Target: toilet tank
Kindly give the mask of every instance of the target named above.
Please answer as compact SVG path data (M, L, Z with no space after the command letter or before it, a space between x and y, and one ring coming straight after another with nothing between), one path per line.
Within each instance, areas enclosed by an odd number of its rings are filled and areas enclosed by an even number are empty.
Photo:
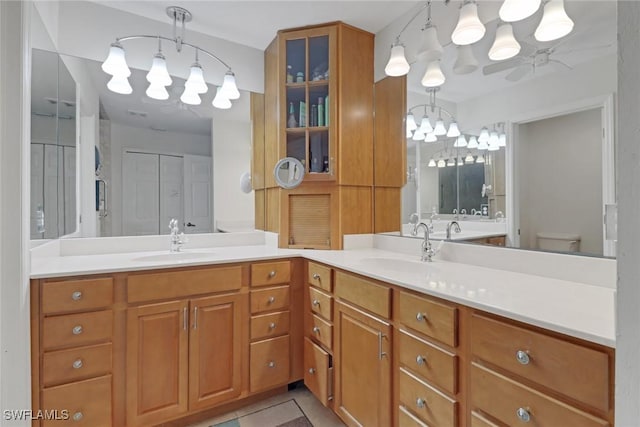
M537 235L537 245L538 249L553 251L570 252L579 252L580 246L581 236L576 234L551 232L539 232Z

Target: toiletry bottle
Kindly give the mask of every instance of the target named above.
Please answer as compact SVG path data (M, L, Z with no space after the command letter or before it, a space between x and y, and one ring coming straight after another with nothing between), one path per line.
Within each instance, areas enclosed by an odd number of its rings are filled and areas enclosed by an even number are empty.
M294 79L294 78L291 65L287 65L287 69L286 82L289 83L293 83Z
M301 83L304 82L304 73L300 71L301 72L297 72L296 77L296 81L297 83Z
M324 105L323 98L319 96L318 100L317 117L318 126L325 126L325 120Z
M298 127L298 124L295 117L295 112L293 102L290 103L289 112L289 116L287 124L288 129L289 128L294 128Z

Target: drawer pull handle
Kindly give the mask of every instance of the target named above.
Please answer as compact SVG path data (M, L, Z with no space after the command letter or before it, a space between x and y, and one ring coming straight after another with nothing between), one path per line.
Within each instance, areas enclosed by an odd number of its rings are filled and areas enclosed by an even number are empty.
M318 280L320 279L320 275L318 273L314 273L312 277L314 280Z
M79 301L82 297L82 292L80 291L75 291L74 293L73 291L71 298L75 301Z
M320 328L318 326L314 326L312 330L314 332L312 333L319 334L320 332Z
M273 322L269 324L269 329L272 330L276 328L276 323Z
M308 372L310 373L308 374L314 375L316 373L316 369L314 368L309 368Z
M315 298L312 302L312 305L317 307L318 306L320 305L320 301L316 299Z
M197 329L197 322L198 308L196 305L194 308L194 317L193 328L194 330Z
M270 368L275 368L276 365L274 361L270 361L267 366Z
M83 367L83 363L81 359L78 359L73 362L72 367L75 369L79 369Z
M517 409L516 413L519 420L526 423L530 422L531 418L531 415L527 409L521 407Z
M426 357L421 355L418 355L416 358L416 363L421 366L425 364L426 362Z
M73 421L81 421L83 418L83 413L81 412L75 412L73 416Z
M270 279L271 278L274 278L276 275L276 271L272 271L274 270L270 271L268 275Z
M421 409L425 407L427 402L426 401L426 400L421 398L417 398L416 402L416 406Z
M516 352L516 357L519 363L523 365L528 365L530 362L530 357L527 352L520 350Z
M274 298L276 297L272 296L268 298L268 304L270 304L274 303L276 299Z
M387 353L383 351L383 338L386 338L386 335L379 331L378 334L378 356L379 360L383 360L383 357L387 356Z
M426 321L427 317L425 313L417 313L416 316L416 320L420 322L425 321Z
M187 309L185 306L183 309L183 329L185 332L188 328L188 318Z
M73 327L72 332L74 335L78 335L82 333L83 331L83 327L80 325L78 325Z

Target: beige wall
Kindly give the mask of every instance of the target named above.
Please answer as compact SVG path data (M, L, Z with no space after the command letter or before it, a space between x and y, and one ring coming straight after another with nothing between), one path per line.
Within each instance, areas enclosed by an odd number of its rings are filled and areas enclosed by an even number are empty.
M517 148L516 173L519 179L521 248L536 248L536 232L556 232L578 234L582 237L580 251L595 254L602 254L602 155L601 148L602 140L601 109L586 111L533 122L519 126L520 135Z

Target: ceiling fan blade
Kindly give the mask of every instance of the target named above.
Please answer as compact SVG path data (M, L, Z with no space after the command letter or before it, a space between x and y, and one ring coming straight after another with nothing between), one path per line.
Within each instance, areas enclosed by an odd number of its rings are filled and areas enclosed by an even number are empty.
M532 70L532 65L527 63L519 66L505 77L507 81L516 82L520 80Z
M516 57L503 61L483 67L483 74L488 75L500 72L516 67L520 65L524 62L526 58L520 56L516 56Z
M558 51L558 50L554 51L554 53L559 54L569 54L577 52L581 52L594 50L612 48L615 44L613 43L612 43L604 45L592 46L578 48Z
M573 70L573 67L561 61L553 59L550 59L549 62L551 63L560 65L563 68L569 70Z

